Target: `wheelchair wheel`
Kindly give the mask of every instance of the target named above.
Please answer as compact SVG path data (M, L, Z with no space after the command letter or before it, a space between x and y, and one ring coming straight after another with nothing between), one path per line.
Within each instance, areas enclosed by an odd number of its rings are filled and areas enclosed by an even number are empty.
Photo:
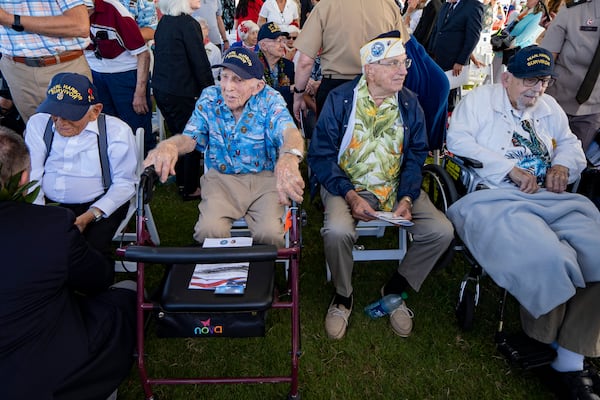
M458 304L455 311L458 323L461 329L465 331L472 329L474 320L475 306L475 294L471 288L465 288L462 298Z
M441 211L445 213L450 206L456 201L458 200L458 194L454 182L446 170L442 166L435 164L426 164L423 168L422 173L423 175L422 188L428 196L432 203Z

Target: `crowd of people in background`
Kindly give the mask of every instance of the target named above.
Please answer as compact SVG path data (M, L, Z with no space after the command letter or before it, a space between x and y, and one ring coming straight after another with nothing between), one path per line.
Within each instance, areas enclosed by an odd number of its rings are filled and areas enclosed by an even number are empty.
M470 68L488 67L498 94L508 90L517 121L524 109L519 102L546 95L542 104L551 103L556 114L564 113L578 156L600 144L600 0L561 0L263 0L73 0L21 0L0 4L0 123L18 135L0 129L0 161L15 162L14 147L31 164L18 170L19 181L39 180L42 186L36 204L57 203L75 214L73 218L49 212L43 218L72 222L78 229L54 234L72 241L79 258L99 265L105 275L97 286L85 281L82 270L69 277L64 301L80 304L77 290L90 291L89 303L106 296L113 314L111 322L125 338L118 351L131 344L131 292L109 288L110 241L133 193L136 160L147 156L160 167L163 180L172 172L182 201L200 201L196 240L229 230L220 221L222 174L237 194L244 192L246 175L267 174L262 187L253 191L240 215L259 213L253 234L269 243L280 244L279 209L252 203L269 191L269 201L301 200L304 186L298 165L304 159L304 140L313 139L307 158L312 169L311 193L326 205L323 235L335 292L326 314L325 329L330 339L344 338L353 306L351 254L357 220L371 220L376 210L392 211L415 221L414 243L402 264L381 290L382 295L418 289L452 240L452 224L419 193L421 170L427 151L443 148L450 113L457 107L460 122L466 112L460 88L451 88L446 75L458 77ZM17 399L76 390L79 382L54 374L32 388L17 379L11 393ZM600 399L576 363L561 362L559 372L569 373L575 399ZM376 163L364 154L374 144L357 140L364 135L395 135L399 126L407 126L392 141L396 154L379 154ZM124 165L105 186L103 169L91 164L103 157L99 138L106 129L119 131L108 142L111 166ZM355 151L386 177L376 195L364 189L374 182L352 168ZM475 55L482 42L503 31L512 38L508 46L482 61ZM390 320L395 333L403 337L411 335L414 313L405 304ZM552 68L515 65L515 55L525 50L552 59ZM114 390L124 370L120 368L96 390L96 399L103 400ZM170 139L159 143L153 122L153 109L162 114ZM30 368L14 354L9 358L0 357L0 371L8 372L7 362L18 362L21 369ZM137 154L133 134L144 134L144 154ZM235 139L238 133L261 136L255 143ZM6 166L0 165L0 184L7 184ZM543 76L523 74L520 67L543 72ZM0 325L4 326L13 314L0 312ZM0 337L0 348L11 352L10 343ZM93 191L78 184L93 179ZM260 158L254 153L259 142L264 148ZM598 347L584 355L597 357ZM268 214L269 224L258 221Z

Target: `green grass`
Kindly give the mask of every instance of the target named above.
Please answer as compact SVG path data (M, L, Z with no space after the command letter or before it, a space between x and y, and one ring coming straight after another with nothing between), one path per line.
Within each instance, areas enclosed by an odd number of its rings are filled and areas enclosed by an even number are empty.
M303 231L304 245L301 266L301 335L303 355L300 360L300 390L303 399L553 399L552 395L530 373L511 366L496 352L493 337L497 322L496 311L499 291L488 279L483 279L481 301L474 330L463 333L456 324L454 309L459 283L467 268L459 255L448 269L432 272L419 293L410 292L407 303L415 313L415 327L411 337L403 339L393 333L386 318L372 321L362 313L363 307L377 298L379 289L398 265L394 262L357 263L354 271L355 307L346 337L338 342L328 339L324 331L323 320L333 292L332 285L325 280L324 258L319 230L322 223L322 214L305 200L308 224ZM289 313L284 310L271 310L268 315L266 337L243 339L157 339L150 329L146 351L150 376L206 376L249 374L289 374ZM184 246L192 243L192 233L198 210L195 202L180 202L173 185L160 185L151 206L161 238L162 245ZM286 383L251 385L155 386L155 395L162 400L212 399L243 399L250 400L285 399L290 388ZM135 366L130 376L119 388L119 400L144 399ZM388 229L384 242L392 244L396 241L393 230ZM160 266L150 273L151 281L158 282ZM516 312L511 312L511 318L516 319Z

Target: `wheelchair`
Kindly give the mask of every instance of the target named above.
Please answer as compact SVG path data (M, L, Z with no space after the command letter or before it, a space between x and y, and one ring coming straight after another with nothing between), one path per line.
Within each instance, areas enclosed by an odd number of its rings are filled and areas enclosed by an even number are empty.
M422 187L437 208L444 212L461 197L473 191L487 189L484 185L478 184L475 178L477 168L482 168L482 163L477 160L457 156L445 151L438 164L426 164L423 173L423 182ZM556 356L555 351L549 346L528 337L522 332L508 333L504 331L506 307L509 293L503 288L498 307L498 321L495 339L498 351L513 363L527 370L543 366L552 362ZM446 255L447 263L456 252L460 252L470 267L468 272L462 278L459 289L458 298L455 308L455 314L459 327L466 332L474 327L475 312L480 300L480 279L486 275L484 269L457 236L452 251Z
M144 242L143 234L138 237L139 243L119 248L116 253L124 260L137 263L137 341L136 355L139 375L146 400L155 400L153 385L171 385L190 384L194 385L264 383L288 383L290 387L287 398L293 400L300 398L298 379L300 355L299 265L301 252L302 211L293 205L287 211L285 225L289 230L287 247L279 249L271 245L254 245L247 247L219 247L213 248L191 247L155 247ZM162 377L154 378L149 376L146 361L146 325L152 316L156 325L156 337L210 338L227 337L237 338L266 336L267 311L271 309L286 309L291 313L290 329L289 374L273 376ZM235 263L248 263L248 273L245 289L241 292L218 294L214 291L189 289L196 264ZM148 166L142 175L138 189L136 217L139 232L145 231L147 205L151 200L153 187L158 178L153 168ZM159 294L151 300L144 295L145 273L150 264L162 264L166 266L162 284L158 290ZM276 260L286 260L285 284L279 286L275 278Z

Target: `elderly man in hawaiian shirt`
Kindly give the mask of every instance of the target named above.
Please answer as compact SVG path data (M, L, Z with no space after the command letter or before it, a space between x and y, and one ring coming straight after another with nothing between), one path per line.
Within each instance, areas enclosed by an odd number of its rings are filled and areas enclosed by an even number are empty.
M201 177L202 199L199 205L199 219L195 227L194 238L201 243L208 237L229 237L232 222L244 216L255 242L284 247L284 236L282 220L283 208L290 200L302 202L304 183L298 168L304 153L304 141L286 107L286 103L278 92L266 85L263 79L263 66L255 53L245 48L234 48L226 53L222 63L214 67L222 67L220 85L206 88L201 95L183 133L161 142L147 157L144 165L154 165L162 181L166 180L169 173L174 174L174 166L178 156L196 149L205 153L205 174Z

